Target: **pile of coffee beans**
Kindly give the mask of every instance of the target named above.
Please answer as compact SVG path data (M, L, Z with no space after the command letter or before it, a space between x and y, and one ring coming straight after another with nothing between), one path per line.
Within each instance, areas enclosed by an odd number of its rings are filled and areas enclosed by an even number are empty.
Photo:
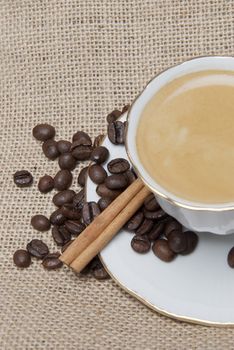
M54 139L56 132L54 127L48 124L39 124L34 127L32 134L37 140L42 142L42 150L45 156L51 160L58 159L59 170L55 176L45 174L38 181L38 189L43 195L53 190L57 191L54 195L52 201L56 208L51 214L49 218L39 214L35 215L31 218L31 225L35 230L43 232L51 229L51 236L62 253L85 228L119 195L138 177L126 159L118 158L108 161L109 155L109 150L101 145L104 135L97 136L93 142L88 134L83 131L78 131L72 136L72 141L64 140L57 141ZM163 211L152 194L145 201L143 207L125 224L125 229L134 234L131 243L132 248L138 253L147 253L151 248L156 256L166 262L173 260L177 254L190 254L195 248L198 241L197 235L192 232L182 232L182 227L178 222ZM23 268L29 267L33 258L41 261L44 268L49 270L61 268L63 263L59 260L60 252L50 252L48 247L42 240L34 239L26 244L26 249L19 249L14 253L13 260L16 266ZM125 106L122 111L116 110L107 115L108 126L107 131L109 139L114 145L124 144L126 124L118 119L130 106ZM91 273L95 278L103 280L109 277L98 257L95 257L81 273ZM96 191L100 198L97 203L85 201L83 189L87 175L97 185ZM15 184L19 187L27 187L33 183L33 177L26 169L15 173L13 177ZM82 189L76 192L70 188L73 178L72 172L81 161L92 160L92 165L84 167L80 172L77 179L77 183ZM107 162L108 173L102 165Z

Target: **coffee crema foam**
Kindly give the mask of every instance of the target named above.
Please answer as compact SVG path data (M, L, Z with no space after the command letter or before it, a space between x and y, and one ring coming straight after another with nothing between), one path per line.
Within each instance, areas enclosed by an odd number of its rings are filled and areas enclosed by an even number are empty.
M234 71L216 71L212 70L188 74L174 80L162 88L146 105L142 113L138 127L136 140L138 155L143 165L151 177L160 185L170 192L181 198L202 203L221 203L234 202Z

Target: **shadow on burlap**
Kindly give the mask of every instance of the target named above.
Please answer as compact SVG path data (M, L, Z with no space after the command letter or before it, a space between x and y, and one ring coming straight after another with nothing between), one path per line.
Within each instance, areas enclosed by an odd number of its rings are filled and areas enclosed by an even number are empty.
M42 154L40 146L31 136L31 128L39 122L50 122L57 127L57 138L70 138L77 129L87 130L93 136L105 130L105 116L109 111L132 101L150 78L164 68L193 56L209 54L233 54L234 41L233 22L234 9L232 0L195 1L151 0L122 0L116 1L76 0L17 0L13 1L1 0L0 6L0 85L1 151L0 155L1 183L0 308L0 348L6 350L83 349L233 349L233 330L212 328L180 323L154 313L123 291L112 281L99 282L93 279L78 279L67 267L58 272L43 270L39 262L34 261L29 269L20 272L12 263L12 253L18 248L23 248L31 238L41 238L48 243L51 250L55 248L49 233L37 233L30 226L30 217L37 213L49 215L53 208L51 200L53 193L43 196L37 191L36 184L30 189L17 189L12 182L12 174L17 170L25 168L32 172L36 181L43 174L56 174L58 164L46 160Z

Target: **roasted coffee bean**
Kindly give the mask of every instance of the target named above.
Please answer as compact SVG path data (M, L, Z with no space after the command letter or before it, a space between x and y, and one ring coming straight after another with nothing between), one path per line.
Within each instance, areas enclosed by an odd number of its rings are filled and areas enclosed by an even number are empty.
M14 264L18 267L22 268L26 268L30 266L31 262L31 257L27 250L19 249L14 253L13 258Z
M155 211L149 211L144 208L143 211L145 217L149 219L156 220L160 220L165 218L169 215L162 210L164 209L159 209Z
M90 159L98 164L102 164L103 163L108 159L109 155L109 151L106 147L102 146L98 146L93 150L91 154Z
M74 240L75 239L71 240L68 242L63 246L62 246L61 250L62 254L74 241Z
M176 255L170 248L168 244L168 241L164 239L159 239L155 241L152 247L152 249L154 253L157 257L163 261L168 262L172 261L175 257Z
M65 226L68 231L73 235L77 236L84 230L86 226L81 222L77 220L68 220L65 222Z
M151 194L146 198L144 202L144 206L147 211L155 211L159 209L160 209L160 207L153 193Z
M123 177L124 175L127 180L129 186L131 184L137 179L137 177L133 171L131 170L127 170L127 171L123 173Z
M97 203L93 202L88 202L84 204L82 211L82 217L85 224L88 225L93 221L95 217L97 217L100 213L101 212L99 207Z
M78 141L80 145L81 144L85 144L92 145L92 141L89 135L86 133L82 131L77 131L79 132L76 132L73 136L72 140L73 142Z
M111 190L107 188L105 184L101 184L97 186L96 191L97 193L100 197L109 198L113 200L118 197L121 193L123 191L117 190Z
M227 258L228 265L232 268L234 268L234 247L232 247L229 252Z
M59 192L54 195L53 199L53 203L58 207L60 207L64 205L64 204L71 203L73 200L75 196L75 192L72 190L66 190Z
M97 164L94 164L89 167L89 176L92 181L97 184L100 184L104 182L107 176L107 174L105 170L102 166Z
M51 176L47 175L44 175L44 176L40 178L38 184L38 188L41 193L47 193L51 191L54 187L54 180Z
M33 135L37 140L41 141L45 141L49 139L52 139L55 135L55 128L52 126L48 124L37 124L33 129Z
M83 189L75 195L73 199L73 205L76 210L82 210L84 203L84 191Z
M116 109L114 110L110 113L107 115L106 119L108 123L111 123L115 121L121 116L122 112Z
M43 267L49 270L61 268L63 265L63 263L59 260L60 254L60 253L56 252L58 253L51 253L46 256L43 260L42 263Z
M78 160L86 160L90 159L90 156L93 149L91 145L87 144L80 144L80 142L78 141L73 142L73 143L71 147L71 152L74 158L75 158Z
M67 230L65 226L54 226L52 229L52 236L56 244L62 246L66 244L66 243L70 241L71 237L71 233Z
M59 158L58 163L60 168L62 169L66 169L71 170L75 169L77 161L76 160L69 151L60 155Z
M39 259L43 259L49 252L48 246L41 240L37 239L34 239L28 243L27 246L27 250L32 256L37 258Z
M136 234L139 235L143 235L147 233L152 229L154 224L153 220L152 220L145 218L140 225L136 231Z
M98 257L95 257L91 262L90 266L90 270L93 276L98 280L102 280L110 278L110 277L106 271Z
M42 146L42 149L44 154L47 158L51 160L55 160L59 155L60 154L57 147L57 142L53 140L50 139L50 140L45 141Z
M25 170L20 170L22 171L18 171L13 175L14 183L19 187L26 187L30 186L33 182L33 177L31 173L29 171Z
M114 144L124 144L125 132L125 126L123 122L119 121L115 121L108 124L108 129L107 131L109 140Z
M61 208L56 210L51 214L50 219L50 221L52 225L59 225L57 226L63 225L66 220L66 218L62 213Z
M113 190L117 190L126 188L128 186L128 182L126 178L123 174L115 174L108 176L105 180L105 184L109 189Z
M105 137L106 136L101 134L96 137L95 138L93 145L94 147L95 148L101 145Z
M125 105L122 109L122 114L129 110L130 106L130 104Z
M173 219L169 221L165 224L164 232L163 232L166 237L168 238L169 234L173 231L175 230L183 232L182 231L182 226L179 222L174 219Z
M133 231L137 230L143 221L144 220L144 216L142 211L138 211L138 212L134 214L131 218L125 225L125 229L129 231Z
M61 140L57 142L57 146L58 150L60 153L61 154L63 154L69 152L72 144L71 143L71 142L65 140Z
M75 220L79 220L81 218L81 214L79 210L75 209L72 203L65 203L61 208L61 213L68 219Z
M113 200L110 198L101 198L98 200L98 204L101 211L105 210L111 203Z
M107 167L110 173L115 174L117 174L125 172L128 170L129 170L130 166L129 162L126 159L122 158L117 158L112 160L108 163Z
M197 245L198 241L198 237L196 233L192 231L186 231L188 232L184 232L185 238L186 236L187 243L187 247L182 253L181 251L181 255L187 255L193 252L195 249Z
M61 170L55 175L54 180L54 186L56 190L62 191L67 189L71 186L72 180L72 174L69 170L65 169L63 170Z
M182 231L178 230L173 230L175 231L171 231L171 232L168 236L168 244L170 249L175 253L181 253L187 249L187 240L185 235Z
M153 227L149 233L147 235L150 241L152 241L152 242L159 238L159 237L163 232L165 225L165 223L161 222L157 222L159 223L155 223Z
M131 246L135 252L139 253L141 254L146 253L150 250L151 244L148 238L144 235L136 235L132 238L131 242Z
M84 168L83 168L79 174L78 179L78 184L82 187L86 186L85 185L87 175L88 171L88 166Z
M49 222L48 218L43 215L36 215L31 218L31 224L33 227L35 229L39 231L47 231L49 230L51 225L50 224L50 220Z

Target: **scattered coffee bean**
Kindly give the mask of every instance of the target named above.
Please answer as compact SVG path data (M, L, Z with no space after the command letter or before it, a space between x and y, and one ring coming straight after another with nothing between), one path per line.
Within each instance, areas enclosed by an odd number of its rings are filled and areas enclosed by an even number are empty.
M54 180L54 185L55 189L61 191L65 190L69 188L72 182L72 175L70 171L66 169L67 170L63 169L65 170L61 170L55 175Z
M79 210L75 209L72 203L65 203L61 208L61 213L68 219L75 220L79 220L81 218L81 214Z
M132 238L131 243L131 245L134 251L136 251L138 253L142 254L146 253L150 250L151 244L147 236L143 235L136 235Z
M187 249L187 240L185 234L181 231L175 230L171 232L168 237L168 244L170 249L175 253L181 253Z
M95 148L101 145L105 137L106 136L101 134L99 135L96 137L95 136L94 145L93 143L94 148Z
M63 154L69 152L72 144L71 143L71 142L65 140L61 140L57 142L57 147L60 154Z
M56 244L62 246L66 244L66 243L70 241L71 237L71 233L67 230L65 226L54 226L52 229L52 236Z
M160 236L163 232L165 225L165 223L161 222L157 222L159 223L155 223L153 227L147 235L150 241L152 242L159 238Z
M167 240L163 239L159 239L155 241L152 247L152 249L155 255L160 259L166 262L170 262L171 261L175 258L176 254L171 250L168 244Z
M126 178L123 174L115 174L108 176L105 180L105 184L109 189L113 190L117 190L126 188L128 186L128 182Z
M56 210L51 214L50 219L50 221L52 225L56 225L58 226L63 225L66 220L66 218L62 213L61 208Z
M43 215L36 215L31 218L31 224L33 227L35 229L39 231L47 231L49 230L51 225L50 224L50 220L49 222L48 218Z
M42 148L44 154L47 158L51 160L55 160L59 155L59 152L57 146L57 142L53 140L49 139L43 143Z
M93 221L95 217L97 217L100 213L101 212L99 207L97 203L93 202L88 202L84 204L82 211L82 217L85 224L88 225Z
M76 210L82 210L84 203L84 191L83 189L75 195L73 199L73 205Z
M185 237L186 237L187 243L187 247L182 253L181 251L181 255L187 255L192 253L195 249L198 243L198 237L196 233L192 231L186 231L188 232L184 232Z
M63 263L59 260L60 254L61 253L50 253L43 259L42 263L43 267L49 270L61 268L63 265Z
M101 184L97 186L96 191L97 193L100 197L109 198L113 200L118 197L121 193L123 191L117 190L112 190L108 189L106 185L105 184Z
M154 224L153 220L152 220L145 218L136 231L136 234L139 235L143 235L148 233L152 229Z
M78 179L78 184L82 187L86 186L85 185L87 175L88 171L88 166L84 168L83 168L79 174Z
M91 154L90 159L98 164L102 164L103 163L108 159L109 155L109 151L106 147L102 146L98 146L93 150Z
M71 203L73 200L75 196L75 192L72 190L66 190L59 192L54 195L53 199L53 203L58 207L60 207L64 205L64 204Z
M155 211L159 209L160 209L160 207L153 193L151 194L146 198L144 202L144 206L147 211Z
M108 123L111 123L115 121L121 116L122 112L116 109L114 110L110 113L107 115L106 119Z
M164 232L163 232L166 237L168 238L169 234L173 231L175 230L183 232L182 231L182 226L179 222L174 219L173 219L169 221L165 224Z
M45 141L49 139L52 139L55 135L55 128L52 126L48 124L37 124L33 129L33 135L37 140L41 141Z
M58 163L60 168L63 169L71 170L75 169L77 161L76 160L72 155L72 154L68 152L60 155L59 158Z
M102 264L98 257L96 257L91 261L90 268L91 272L94 277L98 280L104 280L110 278L110 277L105 269Z
M68 242L63 246L62 246L61 250L62 254L74 241L74 240L75 239L71 240Z
M143 221L144 220L144 216L142 211L138 211L138 212L134 214L130 220L125 224L125 229L129 231L133 231L137 230Z
M31 257L27 250L19 249L14 253L13 258L14 264L18 267L22 268L26 268L30 266L31 262Z
M114 144L124 144L125 132L125 126L123 122L119 121L114 121L110 123L109 122L107 131L108 133L108 137L110 141Z
M122 109L122 114L129 110L130 106L130 104L125 105Z
M107 167L110 173L115 174L117 174L125 172L128 170L129 170L130 166L129 162L125 159L121 158L117 158L112 160L108 163Z
M41 240L37 239L34 239L28 243L27 246L27 250L32 256L37 258L39 259L43 259L49 252L48 246Z
M50 176L48 175L44 175L44 176L40 178L38 184L38 188L41 193L47 193L51 191L52 189L53 191L54 185L54 179Z
M127 170L127 171L123 173L123 174L127 180L128 184L129 185L133 183L137 178L137 177L133 171L131 170Z
M92 141L89 135L86 133L82 131L80 131L76 132L73 136L72 140L73 142L78 141L79 141L80 144L85 144L92 145Z
M105 170L102 166L97 164L94 164L89 167L89 176L94 183L99 184L103 183L104 182L106 177L107 177L107 174Z
M84 230L86 226L80 221L76 220L68 220L65 222L65 226L68 231L73 235L77 236Z
M74 158L81 161L82 160L86 160L90 159L90 157L92 150L93 149L91 145L83 143L84 144L80 144L80 142L78 141L73 142L73 143L71 147L71 152Z
M234 247L232 247L228 254L227 259L228 265L232 268L234 268Z
M101 211L105 210L111 203L113 200L110 198L101 198L98 200L98 204Z
M145 217L149 219L156 220L160 220L165 218L169 215L162 210L164 209L159 209L155 211L149 211L144 208L143 211Z
M33 177L31 173L29 171L25 170L20 170L22 171L18 171L13 175L14 183L19 187L26 187L30 186L33 182Z

